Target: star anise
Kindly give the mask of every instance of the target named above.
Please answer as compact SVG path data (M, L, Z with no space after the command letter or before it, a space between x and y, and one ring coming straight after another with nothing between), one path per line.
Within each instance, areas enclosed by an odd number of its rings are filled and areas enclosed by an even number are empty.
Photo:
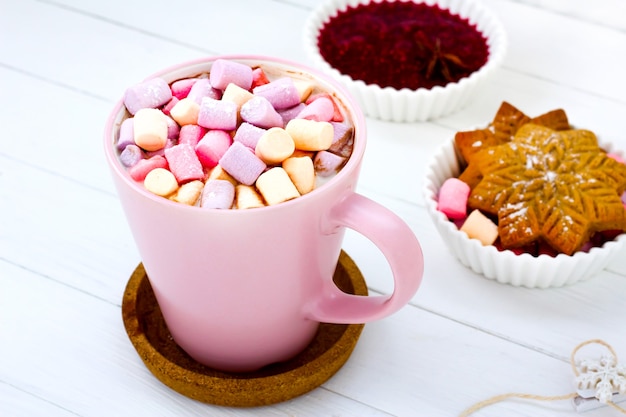
M448 82L454 81L459 77L455 77L454 74L463 71L467 71L471 69L458 55L449 52L445 52L442 48L440 37L435 37L434 43L429 39L423 31L418 31L415 36L415 39L419 49L425 53L427 57L427 63L425 67L425 77L430 80L440 75Z

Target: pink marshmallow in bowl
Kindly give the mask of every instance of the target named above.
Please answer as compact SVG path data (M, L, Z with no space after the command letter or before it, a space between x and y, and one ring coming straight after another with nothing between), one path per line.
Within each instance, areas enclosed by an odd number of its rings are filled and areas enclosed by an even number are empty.
M224 59L218 59L212 65L210 73L210 82L213 87L220 90L225 90L228 84L232 83L248 91L252 87L253 77L252 69L250 66L233 61Z
M147 108L157 108L169 102L172 98L172 94L169 86L163 79L156 77L158 78L152 78L128 88L125 92L123 100L126 107L129 112L134 116L140 109Z
M247 122L261 128L283 127L283 118L274 108L268 99L262 96L255 96L241 106L240 114L242 119Z
M471 190L468 184L457 178L452 177L444 181L439 191L437 209L444 213L449 219L462 219L467 217L467 202Z
M265 97L272 105L277 110L287 109L301 103L300 95L294 81L289 77L282 77L263 85L255 87L253 90L254 95Z
M234 142L224 154L218 162L224 170L239 182L246 185L253 185L259 176L267 167L265 163L254 154L254 151L239 142Z
M235 195L235 187L230 181L215 179L211 179L206 182L202 191L200 206L204 208L223 209L230 209L234 201Z
M204 167L211 168L215 167L221 158L232 143L232 138L227 132L220 130L212 130L207 132L195 147L195 151L200 161Z
M238 118L237 104L232 102L213 99L209 97L204 97L200 105L197 124L208 129L233 130L237 127L237 116Z

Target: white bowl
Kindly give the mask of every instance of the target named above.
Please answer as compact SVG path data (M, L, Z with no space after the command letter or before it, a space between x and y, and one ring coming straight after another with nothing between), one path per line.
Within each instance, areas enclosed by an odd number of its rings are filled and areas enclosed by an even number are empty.
M477 0L407 0L416 3L425 2L430 5L436 5L468 20L485 36L489 50L488 60L480 69L456 82L448 84L444 87L437 86L431 89L421 88L414 90L404 88L399 90L391 87L382 88L378 85L368 84L360 80L356 80L332 67L322 56L318 48L318 35L324 24L341 11L345 11L349 7L381 0L327 0L312 13L306 23L304 33L304 44L308 56L314 66L344 84L359 103L367 116L387 121L402 122L411 122L424 121L445 116L460 110L467 105L470 101L490 79L494 71L503 61L507 43L505 32L502 25L495 15L486 8Z
M438 190L446 179L458 176L461 170L459 154L453 139L439 148L429 163L423 189L427 210L446 245L456 258L465 266L489 279L493 279L501 283L534 288L560 287L589 279L605 268L616 254L623 250L626 243L626 233L622 233L615 240L605 242L602 247L593 247L587 252L578 252L573 255L560 254L554 257L544 254L535 257L526 253L518 255L509 250L500 251L494 246L484 246L476 239L471 239L443 214L437 208ZM612 149L611 145L600 143L602 148L623 157L623 153Z

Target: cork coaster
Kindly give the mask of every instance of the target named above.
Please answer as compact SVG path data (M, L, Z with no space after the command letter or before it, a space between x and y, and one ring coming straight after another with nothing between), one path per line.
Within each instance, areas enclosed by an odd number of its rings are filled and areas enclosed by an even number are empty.
M148 369L164 384L187 397L210 404L235 407L252 407L279 403L299 396L321 385L337 372L351 355L363 328L364 324L346 325L322 323L315 338L305 350L289 361L270 365L258 371L246 373L227 373L210 368L195 361L174 342L166 326L143 266L139 264L128 281L122 303L122 316L127 333L134 347ZM346 253L342 250L333 279L337 286L347 293L367 296L367 286L357 266Z

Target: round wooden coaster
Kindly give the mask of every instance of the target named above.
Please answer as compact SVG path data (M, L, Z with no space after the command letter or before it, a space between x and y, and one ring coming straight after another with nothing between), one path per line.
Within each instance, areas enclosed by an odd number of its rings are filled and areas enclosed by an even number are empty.
M148 369L164 384L189 398L216 405L238 407L249 407L267 405L285 401L301 395L321 385L337 372L349 358L365 325L343 325L322 323L314 340L305 350L289 361L268 366L258 371L246 373L227 373L210 368L195 361L174 342L167 328L142 264L139 264L127 283L122 304L122 316L127 333L134 347ZM346 253L342 250L333 279L339 288L348 293L367 296L367 286L357 266Z

